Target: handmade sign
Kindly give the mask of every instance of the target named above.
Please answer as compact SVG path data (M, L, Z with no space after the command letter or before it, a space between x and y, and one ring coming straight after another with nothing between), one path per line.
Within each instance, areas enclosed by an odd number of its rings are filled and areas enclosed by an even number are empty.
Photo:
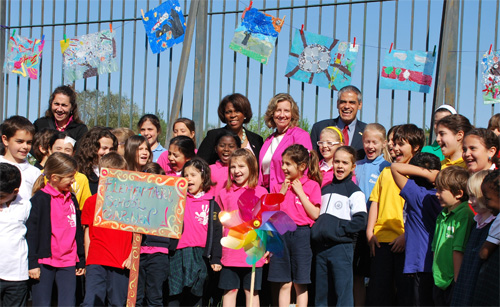
M157 7L144 14L142 19L151 49L154 54L159 53L172 46L183 42L186 25L182 11L180 6L178 0L167 0Z
M339 42L339 40L317 34L296 29L287 64L285 76L306 83L335 90L338 90L345 86L350 85L351 81L351 75L355 65L358 51L358 46L345 42Z
M143 234L174 238L179 238L182 232L183 220L187 189L187 180L182 177L175 177L129 171L102 168L99 183L94 220L93 226L125 231L134 232L131 252L132 256L128 290L127 302L126 306L135 306L137 295L137 287L139 271L140 251L141 242Z
M172 238L180 238L182 231L182 225L187 187L187 181L183 178L128 171L103 168L100 175L98 194L96 205L96 213L94 219L94 226Z
M483 99L485 104L498 103L500 102L500 50L495 52L486 52L483 56L482 62L482 66L483 74L482 72L483 95Z
M243 12L240 24L236 29L232 40L229 47L233 50L239 52L248 57L258 61L266 65L273 50L279 33L283 25L285 17L281 19L259 11L255 8L247 7Z
M85 35L70 39L65 39L60 41L61 51L63 55L63 61L64 75L67 82L72 82L79 79L92 77L101 74L118 71L119 68L115 61L116 55L116 43L114 39L114 33L109 30L105 30L100 32Z
M432 52L404 50L393 50L387 53L384 59L380 77L380 88L387 89L394 89L416 91L425 93L429 93L431 89L432 79L435 63L435 57Z
M38 75L40 62L44 45L44 39L29 39L15 34L9 37L6 59L4 65L4 72L9 73L13 73L21 75L23 77L28 77L31 79L37 79Z

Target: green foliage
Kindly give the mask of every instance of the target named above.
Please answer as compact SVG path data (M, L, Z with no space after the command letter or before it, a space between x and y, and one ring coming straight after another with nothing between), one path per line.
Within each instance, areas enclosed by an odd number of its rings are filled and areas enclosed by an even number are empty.
M120 96L114 93L110 93L108 106L108 94L104 92L96 90L86 91L78 92L77 101L81 118L84 123L86 123L89 128L96 126L105 126L113 128L126 127L131 129L138 133L138 130L136 126L142 114L140 113L138 105L135 102L132 106L130 99L126 95L122 96L120 102ZM164 117L163 112L158 112L155 114L159 117L162 131L158 139L162 144L165 139L167 127L167 122L162 118ZM130 125L130 121L131 107L132 109L132 125ZM118 115L120 111L120 122L118 122ZM106 123L109 113L108 125ZM118 109L120 105L122 109Z

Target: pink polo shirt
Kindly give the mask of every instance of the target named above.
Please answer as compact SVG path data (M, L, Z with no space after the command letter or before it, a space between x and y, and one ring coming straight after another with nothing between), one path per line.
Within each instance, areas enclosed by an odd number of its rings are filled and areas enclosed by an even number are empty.
M216 183L216 186L212 189L214 189L214 195L218 195L220 191L220 190L224 189L227 183L228 176L228 165L224 166L220 160L217 160L215 164L210 165L211 173L211 178L214 183Z
M304 208L299 198L290 185L285 195L285 200L281 204L280 209L288 215L298 226L302 226L307 225L311 226L314 224L314 220L309 217ZM315 206L320 207L321 203L321 189L319 185L316 181L310 179L306 176L302 176L299 181L302 183L303 189L308 198ZM277 184L272 188L271 193L279 193L281 189L282 184Z
M246 201L253 199L257 203L262 196L268 193L266 189L260 186L254 188L244 187L238 187L233 183L230 189L222 189L217 197L217 201L222 211L230 212L235 210L239 210L238 203L240 197ZM223 248L221 261L222 265L230 267L252 267L246 261L247 255L243 249L236 250L224 247ZM266 259L261 259L256 263L256 267L262 267ZM225 228L223 233L224 237L228 235L229 229Z
M205 247L207 238L209 215L209 203L213 196L213 191L211 190L205 193L194 196L188 192L186 198L186 202L184 216L184 229L178 244L177 249L181 249L187 247Z
M331 166L330 167L324 159L319 162L319 168L322 174L323 179L322 180L321 188L332 182L333 178L333 165Z
M71 193L67 191L64 195L49 184L47 184L44 188L40 189L51 196L51 209L50 213L51 217L51 228L52 232L51 237L51 249L52 257L39 259L39 263L49 265L55 267L68 267L75 266L78 261L77 249L75 236L76 236L77 219L75 206L71 199Z

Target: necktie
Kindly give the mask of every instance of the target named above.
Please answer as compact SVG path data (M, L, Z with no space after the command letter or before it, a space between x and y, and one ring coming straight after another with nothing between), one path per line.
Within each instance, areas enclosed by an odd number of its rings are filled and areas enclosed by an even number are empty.
M345 126L344 127L342 131L344 141L344 145L348 146L349 144L349 138L348 131L349 129L347 125Z

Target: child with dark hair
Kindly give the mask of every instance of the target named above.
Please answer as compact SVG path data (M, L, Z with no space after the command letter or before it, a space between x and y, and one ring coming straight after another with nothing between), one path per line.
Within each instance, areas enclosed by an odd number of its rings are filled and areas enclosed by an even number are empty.
M159 119L156 115L152 114L146 114L142 116L137 125L138 131L139 129L140 134L146 138L150 146L152 153L152 158L153 162L156 162L162 153L167 150L159 143L158 139L162 131L161 124Z
M25 306L28 292L28 248L26 238L26 222L29 216L31 205L28 199L24 199L18 194L21 183L21 173L17 167L8 163L0 163L0 305L5 306Z
M437 124L437 135L436 140L440 147L445 158L442 162L442 169L452 165L457 165L466 169L466 165L462 157L463 149L463 141L466 134L474 128L465 116L459 114L455 114L444 117Z
M195 146L194 141L190 138L186 136L176 136L170 140L169 148L168 151L162 153L158 159L157 163L161 165L167 175L172 176L180 176L185 163L195 157Z
M124 157L127 162L129 170L134 171L143 171L144 166L148 163L152 162L153 156L150 145L145 137L141 135L134 135L127 139L125 146L125 150Z
M82 224L85 228L86 280L86 291L84 301L82 306L103 306L106 302L111 306L125 306L126 302L129 277L130 260L132 243L132 233L129 232L93 226L96 206L97 194L88 198L83 209L82 218ZM127 164L124 158L116 152L110 152L101 158L99 164L100 168L111 168L123 170L127 170Z
M405 305L408 297L409 288L403 283L404 275L403 276L405 249L404 220L404 200L400 195L400 189L393 178L390 167L386 167L380 174L370 196L371 205L369 211L366 233L371 256L370 281L367 290L366 304L378 306L387 305ZM393 149L396 162L407 164L422 147L425 140L424 131L413 124L404 124L396 127L393 131Z
M499 200L500 188L499 177L498 172L493 172L490 178L487 176L484 180L481 186L482 191L486 201L486 205L491 211L495 216L498 216L500 209L500 204ZM485 260L497 249L500 242L500 219L495 219L489 231L488 236L479 253L481 259Z
M32 146L32 150L33 154L37 161L34 166L41 170L43 170L45 163L49 156L49 142L52 136L57 133L57 130L48 128L43 128L42 130L35 133L34 137L34 141Z
M432 270L434 279L433 299L436 306L449 306L451 302L451 297L455 283L459 274L460 269L471 229L474 214L468 205L467 182L470 174L463 168L455 165L451 165L441 170L436 179L436 194L443 209L437 218L435 232L431 247L434 254Z
M437 137L438 132L437 131L437 124L440 120L449 115L457 114L456 110L450 105L444 104L437 108L434 112L433 117L433 123L434 133ZM445 157L442 152L439 144L435 141L430 145L422 147L422 152L426 152L431 153L437 156L440 160L444 160Z
M88 177L91 193L96 195L99 179L99 166L100 158L111 151L116 151L118 147L118 142L114 134L112 134L110 128L100 127L94 127L84 135L79 142L78 148L75 157L78 164L78 171Z
M400 195L406 200L405 242L405 259L403 272L406 281L410 282L413 292L408 292L407 302L415 306L433 306L432 289L434 284L432 274L432 253L430 247L434 234L437 216L442 211L439 202L435 195L436 191L432 183L439 172L441 164L437 156L430 153L418 153L410 160L409 164L395 163L391 164L391 172L396 183L401 190Z
M35 133L35 129L32 123L24 117L20 116L12 116L3 122L2 127L2 134L1 136L4 147L4 155L0 156L0 162L8 163L16 166L21 171L22 177L22 182L18 193L25 199L30 199L33 194L33 187L35 182L41 173L39 169L29 164L26 158L31 149L33 140L33 136Z
M214 188L214 195L218 195L219 191L225 187L229 179L228 166L232 153L236 150L240 148L241 144L240 138L235 134L229 130L225 130L220 133L216 140L215 145L216 143L215 150L220 158L215 163L210 165L212 180L216 185Z
M498 137L500 134L500 113L497 113L491 117L488 122L488 126L487 129L493 131Z

